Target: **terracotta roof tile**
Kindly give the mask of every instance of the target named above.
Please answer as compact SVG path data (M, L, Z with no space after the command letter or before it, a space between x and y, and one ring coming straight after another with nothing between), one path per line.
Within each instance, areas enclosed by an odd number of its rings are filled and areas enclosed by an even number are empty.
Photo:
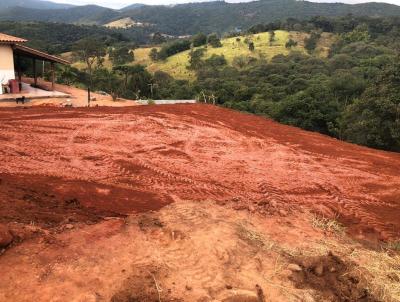
M14 43L22 43L27 42L27 40L20 38L12 36L2 33L0 33L0 44L1 42Z

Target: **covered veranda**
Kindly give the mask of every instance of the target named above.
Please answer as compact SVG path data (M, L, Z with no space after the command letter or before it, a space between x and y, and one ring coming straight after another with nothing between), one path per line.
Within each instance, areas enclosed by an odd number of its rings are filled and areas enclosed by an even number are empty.
M64 98L69 96L61 92L55 91L55 64L69 65L71 63L66 60L20 44L16 44L12 46L14 55L16 79L19 87L18 92L13 92L9 88L9 92L4 94L0 94L0 100L34 99L47 98ZM38 74L37 70L38 62L47 62L50 67L50 77L51 85L50 89L47 87L40 87L38 84ZM28 60L32 60L31 66L29 66L32 72L33 83L29 84L23 82L23 68L26 72L26 66L23 66L23 62ZM26 60L22 60L23 57Z
M21 82L21 89L19 93L11 93L1 94L0 97L0 101L9 101L26 98L26 100L37 99L60 98L67 98L71 96L68 94L54 90L45 90L44 88L34 87L27 83Z

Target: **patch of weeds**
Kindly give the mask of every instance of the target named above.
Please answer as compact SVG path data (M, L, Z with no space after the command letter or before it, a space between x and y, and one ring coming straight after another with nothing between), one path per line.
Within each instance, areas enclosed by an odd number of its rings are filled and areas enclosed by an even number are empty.
M159 220L159 218L144 214L140 218L139 216L138 224L141 230L144 231L149 229L153 229L162 228L164 227L163 223Z
M400 251L400 241L391 241L393 242L389 242L386 246L386 248L392 250L396 251Z
M335 219L331 219L321 216L313 215L311 221L313 227L321 230L338 234L343 234L345 230L345 227Z
M369 284L363 273L355 263L341 258L330 251L327 255L310 257L300 257L293 260L302 268L290 276L297 288L304 289L310 288L316 290L318 301L334 301L347 302L351 301L358 302L376 302L381 301L370 291Z
M263 235L253 230L251 230L242 224L238 224L237 229L237 233L240 239L241 239L245 241L251 245L266 250L272 250L275 245L275 243L270 241L267 241Z
M359 248L356 249L349 255L351 259L358 263L360 267L367 271L370 278L371 291L373 291L380 301L391 302L400 301L400 255L392 255L388 252L382 251L376 251ZM368 262L364 260L368 258Z

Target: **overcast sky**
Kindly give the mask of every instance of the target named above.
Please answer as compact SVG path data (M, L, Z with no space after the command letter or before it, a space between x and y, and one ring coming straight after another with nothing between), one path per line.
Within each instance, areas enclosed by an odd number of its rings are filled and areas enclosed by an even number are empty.
M140 3L152 5L157 4L170 4L192 2L199 2L202 0L196 1L198 0L137 0L139 1L133 0L115 0L117 1L109 0L51 0L54 2L64 3L68 3L78 5L95 4L108 7L115 8L121 8L128 5L135 3ZM373 1L357 0L316 0L313 2L341 2L355 4L353 3L374 2L383 2L392 3L400 6L400 0L377 0ZM245 2L247 1L233 0L227 0L227 2Z

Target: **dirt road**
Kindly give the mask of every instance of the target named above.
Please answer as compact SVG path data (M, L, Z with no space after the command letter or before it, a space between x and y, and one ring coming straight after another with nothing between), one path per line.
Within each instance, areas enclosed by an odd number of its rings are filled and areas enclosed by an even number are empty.
M168 105L122 108L62 109L58 108L0 109L0 168L0 222L7 223L11 221L32 222L43 225L57 225L65 219L65 211L77 221L96 221L99 217L120 215L158 209L177 200L235 202L253 209L252 205L267 200L275 205L294 206L301 205L330 217L335 217L346 224L350 233L357 238L392 240L400 238L400 155L366 148L346 143L321 135L286 126L261 118L207 105Z

